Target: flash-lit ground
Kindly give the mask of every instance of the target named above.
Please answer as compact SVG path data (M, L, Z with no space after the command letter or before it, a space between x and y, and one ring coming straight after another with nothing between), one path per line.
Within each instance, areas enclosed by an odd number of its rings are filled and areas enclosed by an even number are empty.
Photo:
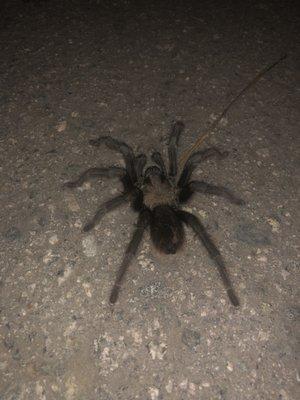
M1 3L0 110L0 248L1 288L0 400L166 400L296 400L300 377L297 368L297 322L299 327L299 306L297 302L299 239L298 193L299 181L299 115L297 110L296 63L298 33L296 2L266 1L223 2L219 1L114 1L9 1ZM98 227L89 234L81 233L82 226L93 214L100 203L120 192L122 186L115 180L102 180L72 191L61 190L63 182L74 179L88 167L122 163L120 156L103 146L97 149L88 145L88 140L104 134L124 140L138 152L160 150L166 155L166 141L173 120L182 119L187 127L180 141L180 150L191 146L199 134L207 129L232 98L262 68L276 60L283 52L289 55L243 97L222 121L216 133L208 138L203 147L212 145L229 152L227 159L202 163L194 176L230 188L248 203L240 208L216 197L195 196L187 208L200 217L224 255L241 302L240 309L234 309L229 303L215 267L194 235L187 229L185 248L176 256L161 256L152 248L148 232L125 280L119 300L113 311L108 304L110 290L137 217L127 206L106 216Z

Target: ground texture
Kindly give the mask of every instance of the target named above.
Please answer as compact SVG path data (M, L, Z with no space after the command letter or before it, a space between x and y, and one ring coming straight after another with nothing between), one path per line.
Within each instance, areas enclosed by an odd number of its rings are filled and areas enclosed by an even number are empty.
M297 257L299 250L297 239L297 186L299 182L298 126L296 77L297 15L296 2L268 1L167 1L104 1L1 1L0 153L1 167L0 251L1 289L0 400L113 400L117 399L286 400L296 399L298 386L296 328L299 323L299 306L297 302ZM121 191L119 182L103 180L72 191L62 191L62 183L74 178L88 167L123 163L119 155L103 147L97 149L88 145L89 139L105 134L124 140L138 151L166 150L166 138L173 120L182 119L187 127L179 145L181 150L190 147L200 133L206 131L231 98L262 68L286 52L288 56L239 101L203 146L213 145L229 152L227 159L207 162L197 169L195 176L230 188L247 201L246 207L237 207L219 198L196 196L187 207L202 219L224 255L242 305L236 310L229 303L214 265L194 235L187 229L185 248L177 255L163 257L155 252L147 234L127 276L119 301L113 311L108 303L109 293L137 216L125 206L107 216L91 234L83 234L80 230L102 201Z

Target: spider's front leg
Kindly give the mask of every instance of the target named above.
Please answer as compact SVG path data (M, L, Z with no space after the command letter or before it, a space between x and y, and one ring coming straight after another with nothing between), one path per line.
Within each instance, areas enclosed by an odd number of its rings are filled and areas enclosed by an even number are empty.
M216 148L213 147L194 153L189 157L184 166L178 182L178 186L180 187L184 187L189 181L192 174L198 164L214 156L220 159L224 158L228 156L228 152L221 152Z
M152 162L153 160L159 167L161 171L162 175L162 176L164 179L166 178L168 174L167 173L166 167L162 157L161 153L160 153L156 151L151 155Z
M63 184L63 187L68 188L74 188L82 186L84 183L93 179L100 177L104 177L111 178L118 177L120 178L124 176L126 172L124 168L113 166L105 168L91 168L87 170L81 175L80 175L78 179L74 181L70 181Z
M146 156L143 154L138 155L140 156L135 157L135 167L137 178L138 180L142 178L144 168L146 164L147 160Z
M119 293L123 279L127 270L132 259L135 255L138 249L140 243L142 239L143 234L145 230L149 224L150 217L149 216L149 212L146 210L140 213L136 227L133 234L132 238L127 247L125 253L121 266L119 268L115 282L111 292L110 299L110 304L115 304L118 298Z
M239 302L238 298L233 289L232 284L227 271L225 265L224 261L219 251L206 231L204 227L197 217L187 212L183 211L178 211L180 217L186 224L191 226L194 231L200 239L211 257L214 261L217 267L231 303L235 306L239 306Z
M169 176L174 177L177 175L178 163L177 156L177 152L179 137L182 132L184 128L184 126L183 122L179 121L177 121L173 126L172 130L170 134L169 142L168 146L169 164Z
M134 153L131 147L125 143L117 140L108 136L102 136L97 139L91 140L90 139L89 143L94 146L98 147L102 144L104 144L109 148L113 150L117 151L121 153L124 159L126 166L127 173L128 173L133 183L137 180L135 165L135 158Z

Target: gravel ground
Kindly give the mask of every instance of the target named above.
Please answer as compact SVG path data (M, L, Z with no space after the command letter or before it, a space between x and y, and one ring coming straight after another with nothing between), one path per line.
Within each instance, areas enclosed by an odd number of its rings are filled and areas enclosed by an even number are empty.
M297 301L298 223L299 154L296 147L299 135L296 89L297 11L296 2L268 1L131 1L13 1L1 2L0 165L1 176L0 243L1 293L0 400L113 400L117 399L286 400L296 399L300 377L297 371L297 323L299 329L299 305ZM137 216L125 206L106 216L98 227L88 235L80 230L102 202L120 191L120 184L115 180L105 180L67 191L62 190L62 183L73 178L89 167L123 163L118 155L104 147L95 148L88 145L88 140L104 133L124 140L138 151L166 150L166 140L172 121L182 119L187 127L179 145L182 150L191 146L199 133L205 131L230 100L261 68L274 61L285 51L289 56L271 71L232 108L215 133L202 146L212 145L230 153L227 159L203 163L195 173L196 177L231 188L248 203L239 208L219 198L195 196L187 208L200 217L224 255L241 302L238 310L230 305L213 263L191 231L187 230L185 247L177 255L163 256L154 251L147 233L136 259L132 264L118 302L113 311L108 303L108 296Z

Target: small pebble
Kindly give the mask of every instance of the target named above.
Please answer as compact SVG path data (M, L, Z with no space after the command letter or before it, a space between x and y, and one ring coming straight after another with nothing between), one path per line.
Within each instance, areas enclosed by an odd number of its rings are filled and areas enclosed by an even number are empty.
M86 296L90 298L92 297L91 289L91 285L88 283L86 282L81 285L83 286Z
M189 382L188 387L188 391L191 396L195 396L196 392L196 386L193 382Z
M97 254L97 244L95 238L92 236L87 236L82 240L83 252L87 257L95 257Z
M183 390L187 390L188 386L188 379L184 379L179 385L180 389Z
M65 130L67 126L67 121L62 121L58 123L56 127L57 132L61 132L65 131Z
M227 368L231 373L233 370L233 364L230 362L228 362L227 364Z
M158 400L159 396L159 389L151 387L148 391L150 396L151 400Z
M167 349L167 347L166 343L156 343L153 341L152 341L147 345L151 358L154 360L161 360L163 359Z
M167 393L170 393L168 394L172 393L173 388L173 384L172 380L169 380L166 386L165 386Z
M58 237L56 234L52 236L49 238L49 243L53 245L57 244L59 240L58 241Z

